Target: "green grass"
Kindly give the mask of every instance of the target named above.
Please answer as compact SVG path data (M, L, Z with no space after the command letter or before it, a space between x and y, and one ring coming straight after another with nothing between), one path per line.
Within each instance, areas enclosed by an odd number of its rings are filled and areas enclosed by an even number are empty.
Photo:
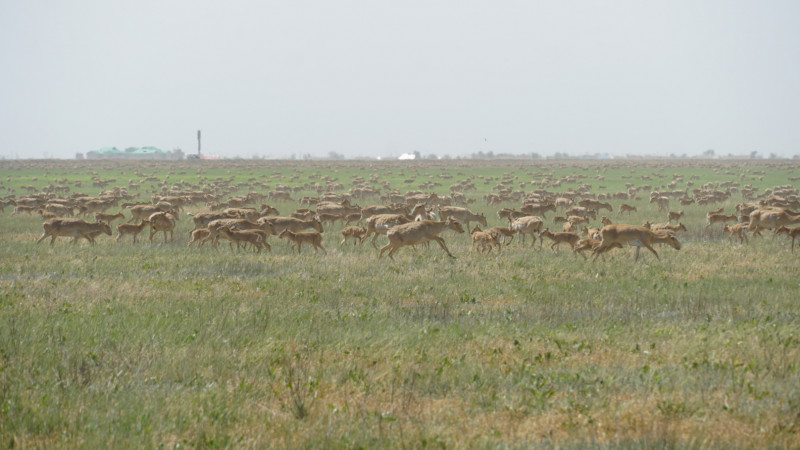
M34 241L42 233L38 217L0 215L0 442L26 447L318 447L675 446L795 447L800 431L800 312L800 265L784 237L751 238L750 245L731 244L717 231L704 231L706 206L686 206L684 249L659 248L660 260L647 253L635 263L630 249L613 251L605 261L587 261L566 251L521 247L517 239L498 256L471 253L468 235L443 234L456 259L450 259L437 247L399 250L394 261L381 259L370 245L339 247L338 226L324 234L329 255L291 254L285 242L271 237L272 253L186 248L191 221L181 218L175 243L118 244L102 235L94 248L83 242L73 247L62 237L52 246ZM0 174L5 190L56 178L78 179L88 166L101 177L127 181L135 170L196 182L198 166L209 179L234 176L238 182L281 174L267 184L301 185L330 173L348 188L351 177L378 173L403 192L414 187L403 179L453 174L435 191L443 195L454 180L511 174L529 182L535 173L605 175L608 192L624 189L624 182L653 183L621 178L651 173L701 175L697 183L737 179L748 171L766 170L763 181L743 179L764 189L791 182L795 165L691 166L659 162L641 167L492 162L488 167L461 161L401 166L359 162L323 164L243 161L229 164L171 166L75 162L59 164L2 162ZM491 225L500 225L495 210L480 200L498 181L476 183L474 210L486 213ZM644 192L632 224L661 217ZM143 183L139 194L148 200L155 183ZM287 214L299 205L284 201L275 206ZM738 198L721 205L730 213ZM294 196L315 194L305 189Z

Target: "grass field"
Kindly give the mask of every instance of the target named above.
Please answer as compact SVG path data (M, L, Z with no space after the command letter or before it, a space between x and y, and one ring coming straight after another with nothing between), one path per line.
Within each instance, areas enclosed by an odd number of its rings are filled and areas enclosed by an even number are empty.
M685 211L681 250L659 247L660 261L645 251L636 263L631 249L615 250L605 260L589 261L568 251L523 247L517 238L498 255L472 253L469 235L442 234L456 260L437 248L402 248L391 262L369 245L339 247L341 224L325 231L326 256L305 248L299 256L273 235L269 253L187 248L191 219L182 215L173 242L136 243L99 236L96 247L59 238L53 246L34 243L41 233L41 217L0 212L0 443L16 447L365 447L738 447L798 448L800 439L800 252L791 253L786 236L751 237L749 245L731 244L718 226L705 230L705 212L720 206L731 214L741 195L717 205L674 207ZM292 196L317 195L312 184L333 178L348 190L354 178L381 180L404 192L427 182L440 183L421 190L445 195L454 181L473 179L477 189L466 193L473 211L485 213L491 225L504 225L495 214L503 206L520 208L518 202L489 207L481 198L504 178L514 181L509 187L529 192L551 179L550 192L563 192L588 183L593 193L625 191L625 183L660 188L679 174L685 179L677 187L728 181L757 186L760 193L777 185L799 186L800 164L787 161L724 162L716 161L523 161L305 162L253 160L208 162L0 161L0 197L60 184L96 196L92 176L121 186L153 176L131 192L147 202L160 185L210 185L216 180L233 179L242 194L253 181L302 187ZM607 212L613 222L667 221L643 191L632 217ZM269 202L286 215L300 206L295 202ZM554 188L551 182L571 175L575 178ZM381 203L376 199L357 200L361 206Z

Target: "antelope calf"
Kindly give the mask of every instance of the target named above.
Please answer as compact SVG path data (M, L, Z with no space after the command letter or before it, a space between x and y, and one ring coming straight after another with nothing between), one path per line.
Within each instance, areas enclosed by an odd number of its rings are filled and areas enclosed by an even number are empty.
M680 219L684 216L684 212L683 210L675 212L676 211L669 211L668 214L668 222L676 221L680 221Z
M238 249L249 243L256 248L256 252L260 253L262 248L266 247L267 251L271 251L271 246L266 241L266 232L262 230L238 230L226 227L219 228L220 237L236 243Z
M636 206L634 206L627 204L624 203L619 206L618 213L618 215L620 215L624 212L626 212L630 215L631 212L637 212L637 210Z
M301 251L302 244L305 243L313 246L316 254L318 248L327 254L326 250L322 246L322 234L318 232L293 232L288 229L284 229L277 237L282 238L287 237L292 243L292 253L296 246L299 254Z
M347 240L351 237L354 241L354 246L358 243L363 244L363 239L366 235L367 231L365 228L353 226L349 226L342 229L341 234L343 238L341 242L340 241L340 246L345 245Z
M724 224L729 221L735 222L738 220L735 214L729 215L722 214L716 213L707 215L707 223L706 229L716 223L722 223Z
M729 234L729 242L732 242L732 238L735 234L740 240L740 243L749 243L746 233L748 229L748 223L739 223L731 226L724 224L722 231Z
M501 251L501 245L498 236L482 230L478 225L471 231L472 245L471 251L477 250L480 254L486 252L491 254L492 246L496 244L498 251L498 255Z
M124 216L122 212L115 214L111 214L99 212L94 214L96 221L104 222L109 225L115 220L119 218L120 219L124 219Z
M775 230L777 234L783 234L792 237L792 243L791 247L793 253L794 250L794 246L796 238L800 237L800 226L792 227L790 228L785 226L781 226Z
M121 239L124 235L133 235L133 243L135 244L137 239L137 235L142 232L144 228L150 225L149 219L144 219L141 223L137 225L129 223L124 223L118 224L116 228L118 233L115 241L119 243Z
M572 250L574 250L576 243L580 240L580 236L576 233L568 232L555 232L557 233L550 232L547 228L540 232L540 238L546 238L550 239L554 242L551 246L551 248L555 253L558 247L561 243L565 243L569 244Z
M191 238L187 246L187 247L191 247L193 243L198 242L197 248L201 248L205 243L210 234L209 228L199 228L191 231L190 234Z

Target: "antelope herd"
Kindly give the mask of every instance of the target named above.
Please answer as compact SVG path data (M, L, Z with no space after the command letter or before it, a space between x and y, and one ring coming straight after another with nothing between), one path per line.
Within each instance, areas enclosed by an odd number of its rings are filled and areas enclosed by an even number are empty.
M449 195L427 191L400 192L376 175L367 180L357 177L349 190L325 175L320 182L297 189L279 184L271 187L259 182L233 184L231 180L220 180L213 186L190 188L191 183L163 184L146 202L128 191L139 189L144 180L130 181L129 186L106 189L95 195L79 194L58 197L57 190L0 198L0 213L7 206L13 206L12 216L40 214L44 221L38 243L50 236L52 246L58 236L86 239L93 246L99 234L111 235L111 224L118 219L116 242L121 245L123 236L130 235L134 244L142 230L149 229L149 242L162 232L164 245L174 240L182 216L191 217L194 227L189 233L188 246L218 248L220 239L228 241L231 250L271 251L268 237L284 238L299 255L303 245L312 246L316 252L328 253L324 246L326 229L339 228L342 250L350 239L356 247L369 239L379 259L386 253L391 260L400 248L435 241L448 256L456 258L445 243L468 229L473 252L501 255L517 235L520 239L517 248L535 248L536 241L550 240L553 253L564 243L575 255L591 251L594 260L613 249L629 246L646 249L660 260L655 244L681 249L679 238L684 232L695 239L726 235L730 244L749 245L748 235L762 236L762 230L790 237L792 253L800 227L789 227L800 222L800 197L793 185L774 186L758 194L759 189L736 181L710 183L695 187L700 177L692 177L687 183L682 176L674 173L671 188L685 182L685 190L670 190L627 182L625 192L593 192L592 186L584 183L577 189L554 189L564 182L577 182L578 177L538 183L532 190L514 190L511 175L495 181L486 176L484 184L498 181L491 194L484 195L485 210L478 212L473 205L479 201L474 176L451 185ZM278 201L283 209L295 202L302 206L285 216L264 201ZM655 223L616 223L620 218L630 222L633 214L650 216ZM705 227L695 221L691 233L683 222L705 213ZM316 191L320 196L291 197L304 189ZM670 200L685 206L679 211L670 210ZM361 207L355 202L375 199L381 201ZM376 241L384 235L389 242L380 248ZM488 219L496 216L501 224L491 227ZM246 188L248 194L236 195L235 190ZM75 216L93 216L94 223ZM643 200L640 193L649 192L649 201ZM739 194L742 202L731 206ZM708 205L729 204L715 209ZM553 213L555 217L547 220L546 213ZM554 231L548 225L552 220Z

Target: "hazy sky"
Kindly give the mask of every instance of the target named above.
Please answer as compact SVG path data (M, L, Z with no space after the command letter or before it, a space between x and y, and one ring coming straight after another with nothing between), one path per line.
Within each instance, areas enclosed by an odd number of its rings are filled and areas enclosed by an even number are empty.
M226 156L327 156L331 151L350 156L395 156L405 152L457 156L478 152L523 153L698 154L709 148L720 154L800 154L800 1L673 0L663 1L433 1L351 1L59 0L8 0L0 4L0 157L62 158L106 146L151 146L195 152L197 129L202 130L204 153Z

